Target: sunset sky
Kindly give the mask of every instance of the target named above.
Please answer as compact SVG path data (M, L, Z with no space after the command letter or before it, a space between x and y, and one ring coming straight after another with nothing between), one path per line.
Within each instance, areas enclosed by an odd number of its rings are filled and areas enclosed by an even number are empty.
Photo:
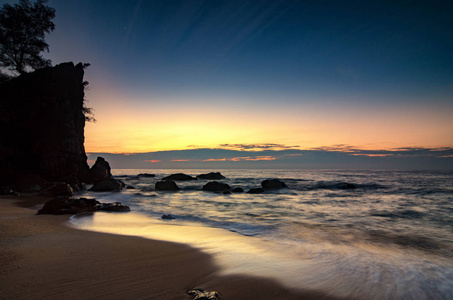
M130 153L207 148L229 148L221 145L277 144L266 149L281 150L287 148L305 150L335 147L369 150L390 150L398 148L425 148L436 149L453 146L453 1L308 1L284 0L176 1L172 0L126 1L51 0L48 4L56 9L56 30L47 36L51 51L47 55L55 64L67 61L92 63L85 76L91 85L87 92L88 106L93 107L97 122L88 124L85 131L87 152Z

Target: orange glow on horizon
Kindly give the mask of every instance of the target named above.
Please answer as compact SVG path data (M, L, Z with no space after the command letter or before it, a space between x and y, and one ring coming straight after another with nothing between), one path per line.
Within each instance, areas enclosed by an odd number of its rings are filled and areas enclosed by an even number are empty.
M88 123L85 129L85 147L87 153L142 153L155 151L180 150L199 148L217 148L246 151L297 149L307 150L314 149L329 151L348 151L348 147L366 150L389 150L401 147L426 147L437 148L453 146L453 123L451 119L451 109L439 107L428 109L422 106L413 108L395 107L391 112L382 107L347 107L333 105L327 108L312 103L308 105L300 104L279 105L275 103L269 106L254 107L249 103L242 104L232 100L228 107L226 98L218 102L212 102L190 99L186 102L167 104L161 99L154 98L137 106L122 102L120 96L110 95L107 99L102 97L96 99L95 111L96 123ZM256 145L257 148L240 148L242 145Z

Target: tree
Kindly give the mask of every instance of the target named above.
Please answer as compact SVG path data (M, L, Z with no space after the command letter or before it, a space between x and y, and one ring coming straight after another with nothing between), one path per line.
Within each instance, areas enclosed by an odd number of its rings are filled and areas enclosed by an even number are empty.
M44 51L48 52L49 46L44 39L46 34L54 30L55 24L51 21L55 16L55 9L44 5L48 0L38 0L31 4L29 0L20 0L18 4L13 5L5 4L0 11L0 67L7 68L11 71L21 74L27 73L28 71L51 66L51 61L41 56L40 53Z

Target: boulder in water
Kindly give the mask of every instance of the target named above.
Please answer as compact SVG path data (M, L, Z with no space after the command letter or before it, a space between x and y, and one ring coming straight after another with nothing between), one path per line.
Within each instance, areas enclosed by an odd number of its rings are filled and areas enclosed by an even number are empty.
M264 189L262 188L252 188L246 193L253 194L259 194L264 193Z
M179 188L173 180L164 180L162 181L156 182L155 187L156 190L169 191L175 191L179 190Z
M111 169L109 163L102 157L97 157L95 164L93 165L89 171L91 181L95 184L99 183L100 182L108 180L113 179L113 177L111 173Z
M262 188L266 190L276 189L287 188L287 185L283 182L277 179L271 179L267 180L264 180L261 184Z
M166 220L172 220L176 218L170 214L165 214L163 215L162 215L161 219Z
M141 173L136 176L138 177L145 177L150 178L155 177L155 174L143 173Z
M212 180L218 180L225 179L225 177L219 172L209 172L211 173L197 175L198 180L199 179Z
M213 182L209 182L202 187L203 190L206 191L222 192L231 190L229 185L224 183L220 183L216 181L211 181Z
M162 178L162 180L173 180L180 181L193 180L197 180L197 178L193 177L192 176L181 173L175 173L177 174L173 174L166 177Z
M232 192L237 193L243 193L244 192L243 188L239 187L237 187L233 189Z

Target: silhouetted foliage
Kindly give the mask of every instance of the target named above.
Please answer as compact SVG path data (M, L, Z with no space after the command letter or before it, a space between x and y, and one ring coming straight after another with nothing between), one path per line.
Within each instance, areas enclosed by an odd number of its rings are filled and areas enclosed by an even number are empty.
M11 80L11 76L8 75L1 72L0 73L0 84L9 80L10 78Z
M48 51L48 44L44 41L45 34L54 30L55 26L51 20L55 17L55 9L44 5L48 0L38 0L31 4L29 0L20 0L19 3L14 5L4 4L0 11L0 66L14 72L21 74L27 73L29 69L33 70L51 66L51 61L40 56L41 51Z
M84 98L83 107L82 106L82 111L85 117L85 121L95 123L96 121L96 119L94 117L94 115L93 108L87 107L86 105L88 101L86 98ZM87 81L83 81L82 84L84 88L84 90L87 90L88 88L89 82ZM83 63L82 65L84 70L85 69L87 68L92 64L88 63Z

